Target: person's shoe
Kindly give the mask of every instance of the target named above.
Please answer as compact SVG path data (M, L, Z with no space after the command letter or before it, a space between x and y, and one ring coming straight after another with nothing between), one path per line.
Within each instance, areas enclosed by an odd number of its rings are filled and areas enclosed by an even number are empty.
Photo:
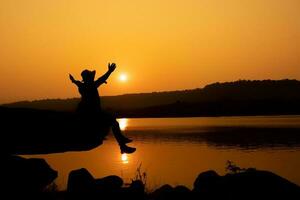
M121 150L121 154L125 153L130 154L135 152L136 150L136 148L131 147L124 145L123 144L120 148Z

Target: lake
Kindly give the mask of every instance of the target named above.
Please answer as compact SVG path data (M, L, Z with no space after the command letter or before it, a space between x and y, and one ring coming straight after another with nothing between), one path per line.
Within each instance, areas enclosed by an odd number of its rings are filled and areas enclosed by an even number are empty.
M191 188L196 177L201 172L212 169L223 175L227 173L225 169L227 160L233 161L238 166L247 168L252 167L263 170L269 170L300 185L300 116L260 116L258 117L205 117L183 118L129 118L118 119L121 128L125 134L134 140L130 145L136 147L137 151L133 154L127 155L121 155L118 145L111 134L107 138L102 145L90 151L82 152L72 152L43 155L26 156L46 159L49 165L59 173L56 183L60 189L65 189L69 172L74 169L85 168L89 170L95 178L113 175L121 176L128 184L134 176L137 168L141 165L141 170L147 174L147 187L152 189L166 183L173 185L185 185Z

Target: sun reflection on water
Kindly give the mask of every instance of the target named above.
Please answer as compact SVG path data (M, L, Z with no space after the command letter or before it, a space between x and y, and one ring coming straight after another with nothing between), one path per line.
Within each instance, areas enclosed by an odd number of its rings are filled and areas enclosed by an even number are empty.
M128 119L126 118L122 118L117 120L119 123L120 128L122 131L126 130L126 129L128 125Z
M125 153L121 155L121 160L123 164L128 164L129 162L128 157L126 153Z

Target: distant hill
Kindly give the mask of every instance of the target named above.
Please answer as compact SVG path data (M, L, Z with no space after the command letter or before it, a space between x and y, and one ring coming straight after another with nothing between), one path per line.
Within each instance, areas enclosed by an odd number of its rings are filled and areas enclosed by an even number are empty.
M174 91L133 94L128 94L116 96L106 96L102 97L102 104L104 108L115 113L120 117L159 117L194 116L210 116L233 115L262 115L285 114L300 114L300 81L296 80L287 80L241 80L233 82L215 83L208 85L203 88L199 88L190 90ZM42 109L64 111L74 111L79 101L78 97L72 99L49 99L33 101L24 101L3 105L9 107L16 107Z

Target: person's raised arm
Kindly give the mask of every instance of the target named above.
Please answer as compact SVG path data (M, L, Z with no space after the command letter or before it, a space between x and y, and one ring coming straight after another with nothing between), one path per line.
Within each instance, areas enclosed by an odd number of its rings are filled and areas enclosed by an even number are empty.
M79 87L79 85L82 83L79 81L74 79L74 77L70 74L69 73L69 77L72 82L73 83Z
M107 83L106 81L109 77L111 73L115 70L116 66L116 64L114 63L110 64L109 62L108 64L108 71L103 75L95 81L97 87L99 87L101 84L106 83Z

